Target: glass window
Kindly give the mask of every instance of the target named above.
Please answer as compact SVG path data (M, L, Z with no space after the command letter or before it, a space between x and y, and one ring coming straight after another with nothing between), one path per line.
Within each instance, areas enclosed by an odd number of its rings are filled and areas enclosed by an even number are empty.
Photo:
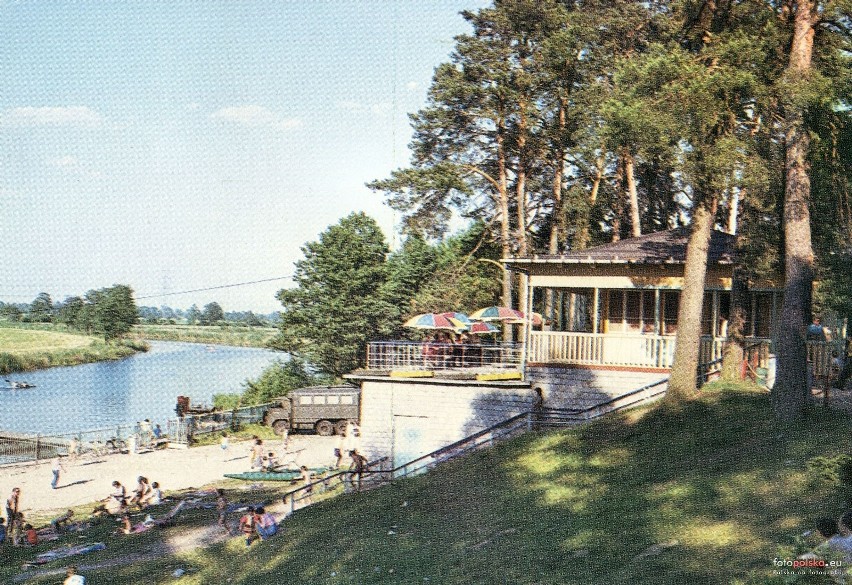
M652 291L643 291L642 298L642 331L646 334L656 334L655 321L655 291L651 290Z
M677 326L677 317L679 309L679 299L680 293L677 291L667 291L662 293L663 335L672 335L676 334Z
M641 331L641 311L642 291L627 291L625 294L626 299L625 304L625 311L626 331L633 333L637 333Z
M336 395L330 395L326 397L326 400L327 404L339 404L340 402L340 397Z
M302 405L310 405L312 402L312 397L310 396L300 396L299 399L299 404Z
M350 405L354 404L354 397L351 395L344 395L340 397L340 404L346 404Z
M326 397L322 395L317 395L313 397L313 404L317 405L321 405L326 403Z
M623 332L624 305L623 307L624 299L623 292L618 290L611 290L609 293L609 312L610 332Z

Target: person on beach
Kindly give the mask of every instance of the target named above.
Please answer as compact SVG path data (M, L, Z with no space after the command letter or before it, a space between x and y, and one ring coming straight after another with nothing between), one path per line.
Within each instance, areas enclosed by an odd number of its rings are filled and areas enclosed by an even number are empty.
M357 449L353 449L349 454L352 461L349 468L351 472L349 477L352 489L360 490L363 475L367 468L367 458L360 454Z
M11 527L18 511L19 507L19 499L21 491L20 487L14 487L10 496L6 502L6 517L10 527Z
M256 531L261 540L266 540L277 533L277 523L274 517L269 513L265 511L264 507L260 507L255 511L254 518L254 522Z
M79 454L79 442L76 437L72 437L69 442L68 450L68 454L69 460L72 465L76 464L77 458Z
M163 495L162 491L158 482L154 482L150 484L150 489L147 496L143 498L142 502L144 506L157 505L161 504L163 500Z
M266 471L273 472L281 465L275 453L270 451L265 459L265 464L264 468Z
M64 469L59 455L57 455L53 458L51 466L53 477L51 484L52 490L57 488L61 472L65 470Z
M153 431L152 431L154 439L158 440L162 438L163 437L163 433L161 428L159 424L156 424L154 427Z
M263 446L261 438L256 438L250 452L251 464L251 469L253 470L256 468L260 470L263 466Z
M218 515L217 522L220 527L222 527L226 534L231 535L231 532L227 522L228 504L224 489L218 488L216 491L217 494L216 505Z
M85 578L77 573L77 566L72 565L67 568L66 573L66 578L63 583L63 585L86 585Z
M53 530L58 534L66 531L71 522L71 519L74 515L74 510L68 509L65 514L52 520L50 524Z
M310 484L312 483L312 475L310 471L307 466L303 465L300 467L301 477L304 483L303 496L303 501L306 506L312 504L312 496L313 488Z
M255 508L249 507L245 514L241 517L239 525L241 533L244 535L246 547L250 546L256 536L255 517Z
M137 479L137 485L134 489L134 494L130 500L129 505L136 505L139 509L143 509L143 500L149 496L151 489L151 487L147 478L143 476L139 476Z
M227 461L228 459L229 439L227 432L223 432L221 436L220 443L220 448L222 452L223 456L223 461Z
M347 424L347 430L337 436L336 442L334 450L334 455L336 459L335 464L335 468L339 468L341 464L343 458L343 454L345 447L346 432L349 428Z
M34 527L30 524L26 524L24 527L25 535L27 544L31 546L35 546L39 543L38 534Z
M126 488L117 480L112 482L113 490L106 500L107 502L106 511L113 515L124 511L127 506L127 499Z

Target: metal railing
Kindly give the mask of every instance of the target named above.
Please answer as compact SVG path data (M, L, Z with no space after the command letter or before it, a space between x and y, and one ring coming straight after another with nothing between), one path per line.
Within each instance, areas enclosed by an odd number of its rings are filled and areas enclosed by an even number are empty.
M183 417L167 420L167 433L170 442L189 445L197 436L231 430L236 430L246 424L262 422L265 413L274 403L265 403L260 405L253 405L230 410L215 411L207 413L187 415Z
M367 368L373 370L396 370L400 369L419 370L444 370L460 368L506 369L520 369L521 363L522 347L520 343L481 343L459 344L430 342L393 341L389 342L369 342L367 349Z
M289 506L289 515L297 509L313 503L314 496L323 499L342 493L357 491L375 486L376 480L376 471L371 469L384 464L388 458L384 457L367 463L363 472L359 473L350 469L338 471L308 484L300 486L285 493L281 498L285 506Z

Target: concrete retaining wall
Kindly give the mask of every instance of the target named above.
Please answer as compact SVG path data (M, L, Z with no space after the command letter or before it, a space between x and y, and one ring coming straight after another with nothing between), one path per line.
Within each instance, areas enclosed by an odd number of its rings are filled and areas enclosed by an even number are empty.
M533 394L528 383L516 381L491 382L461 381L434 379L404 379L381 377L361 378L361 451L371 460L386 456L396 465L408 462L420 456L434 451L518 414L529 410L533 401Z
M578 367L554 366L543 366L535 365L528 368L527 377L533 389L541 388L545 401L545 406L553 408L573 408L580 409L589 408L618 396L668 377L669 371L660 371L642 372L623 370L593 369Z

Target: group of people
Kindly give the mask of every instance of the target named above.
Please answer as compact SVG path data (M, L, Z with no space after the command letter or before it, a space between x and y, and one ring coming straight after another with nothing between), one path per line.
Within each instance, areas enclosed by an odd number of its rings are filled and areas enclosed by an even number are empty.
M273 515L266 511L264 507L259 507L255 508L249 507L245 514L242 516L239 523L240 531L245 539L245 543L248 548L255 539L265 540L275 535L278 527L277 522Z
M475 335L469 335L464 331L452 337L449 333L439 332L433 335L428 335L424 338L421 353L425 365L435 367L460 366L474 366L481 365L483 360L483 353L479 337Z
M824 517L816 520L815 525L817 532L824 540L810 552L799 557L804 559L813 558L823 558L827 556L840 556L845 564L852 563L852 509L835 519Z
M148 506L161 504L163 500L163 493L158 482L150 482L145 476L138 476L137 484L133 490L132 495L128 497L127 489L118 480L112 481L112 492L93 510L94 514L126 515L131 507L135 506L140 511Z
M68 510L60 516L52 520L49 528L38 530L31 524L25 521L20 505L21 487L15 487L5 502L5 518L0 517L0 546L8 540L14 547L23 544L35 546L46 536L55 537L68 529L74 516L73 510Z

